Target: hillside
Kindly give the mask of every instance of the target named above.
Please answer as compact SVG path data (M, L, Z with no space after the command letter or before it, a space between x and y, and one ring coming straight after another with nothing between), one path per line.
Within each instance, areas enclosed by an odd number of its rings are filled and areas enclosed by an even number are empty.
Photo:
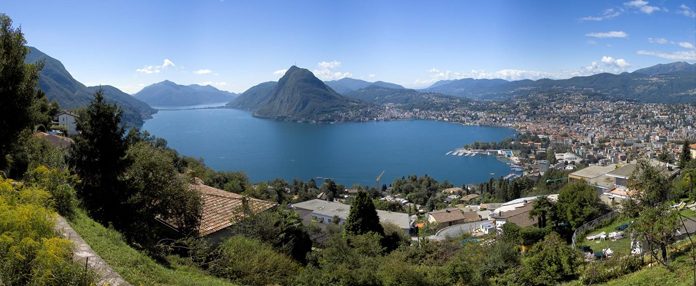
M359 102L342 96L334 91L316 77L309 70L292 66L279 81L273 90L269 98L265 101L255 110L254 115L259 117L286 120L331 120L331 115L365 106Z
M444 102L451 103L454 101L463 101L467 99L453 97L431 92L423 92L411 89L399 88L390 88L374 84L367 87L354 91L345 94L345 96L351 98L365 102L379 105L388 104L400 105L405 108L417 108L422 109L434 107L437 108L448 108L445 106L438 106L438 102Z
M400 85L392 83L381 81L374 82L370 82L362 80L350 78L343 78L338 80L326 81L325 84L332 88L335 91L340 94L345 95L351 92L366 88L370 86L374 86L395 89L404 89L404 87Z
M503 100L518 96L524 96L534 92L563 91L575 91L606 96L607 98L617 100L627 100L651 103L691 103L696 102L696 65L680 62L668 64L662 64L637 70L632 73L623 73L619 74L603 73L587 76L581 76L560 80L542 79L534 81L530 80L508 81L497 79L465 79L440 81L423 90L475 99L498 99Z
M195 84L191 85L180 85L170 81L166 80L161 82L150 85L133 95L138 99L152 106L163 107L186 106L219 103L225 103L229 102L235 98L236 94L218 89L209 85L204 86Z
M250 111L258 109L261 105L271 97L272 93L276 86L278 82L265 82L250 88L241 94L232 101L227 104L228 108L229 107Z
M92 100L93 95L99 88L103 89L105 98L108 102L117 104L123 109L123 124L130 126L141 126L145 119L149 119L156 111L145 103L127 94L112 86L88 87L73 78L60 61L47 55L34 47L29 47L29 52L24 62L31 63L35 63L39 61L43 61L44 65L39 78L39 88L45 92L49 100L56 101L62 109L74 109L85 106Z

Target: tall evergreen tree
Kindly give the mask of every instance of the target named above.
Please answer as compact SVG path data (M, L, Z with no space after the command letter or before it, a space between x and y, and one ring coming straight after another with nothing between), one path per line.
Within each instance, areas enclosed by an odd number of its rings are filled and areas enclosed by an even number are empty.
M0 14L0 169L4 171L8 166L9 156L18 141L22 131L30 129L39 122L44 123L47 116L48 104L43 93L37 89L37 86L41 64L24 64L25 57L29 50L25 47L26 41L20 28L12 28L12 21L6 14Z
M98 90L89 106L84 110L80 112L77 122L77 128L80 132L70 150L70 165L80 178L80 182L77 189L78 195L87 209L94 218L103 223L112 222L117 224L120 220L115 219L124 214L129 213L124 207L124 203L128 196L120 178L129 165L125 158L127 149L127 145L124 135L124 129L120 126L121 112L116 106L105 102L102 92Z
M359 235L374 232L382 235L384 234L384 230L379 220L375 207L371 198L369 198L366 192L362 191L361 190L353 200L348 218L345 225L345 230L350 234Z
M691 160L691 156L690 151L689 142L688 140L684 140L682 148L682 151L680 155L679 162L679 167L682 169L686 167L688 162Z

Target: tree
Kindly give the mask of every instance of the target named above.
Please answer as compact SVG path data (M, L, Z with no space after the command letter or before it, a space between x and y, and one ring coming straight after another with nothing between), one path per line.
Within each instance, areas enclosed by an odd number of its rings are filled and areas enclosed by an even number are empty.
M571 227L572 230L576 229L585 223L599 216L603 213L603 205L600 200L595 189L584 182L572 182L563 187L559 194L557 205L559 217Z
M687 165L688 163L691 159L691 155L690 151L689 142L688 140L684 140L682 147L682 151L680 155L679 162L679 168L684 169Z
M29 50L25 47L26 41L20 28L12 28L12 21L6 14L0 14L0 170L7 169L10 160L9 156L19 139L21 132L29 129L38 123L45 123L48 116L50 123L50 110L55 111L55 105L49 105L43 92L36 89L42 64L27 64L23 63Z
M580 256L575 249L569 247L557 233L551 233L545 237L544 241L534 245L528 255L523 261L523 268L518 283L525 285L556 285L560 282L567 281L575 278L581 262Z
M539 228L546 228L549 220L550 220L555 224L553 225L557 224L556 217L556 206L545 196L536 199L533 204L533 208L529 214L530 218L537 218L537 223Z
M675 233L678 228L678 215L677 211L671 208L668 199L670 196L670 187L669 180L655 167L644 161L640 161L629 181L629 188L636 191L631 197L637 201L629 200L631 201L623 206L627 214L633 215L635 219L632 227L636 233L646 241L651 254L656 260L665 265L669 264L668 245L673 242ZM659 251L661 255L659 257L654 254Z
M89 213L97 220L104 224L111 222L116 224L129 215L122 205L129 196L124 192L125 188L120 179L129 164L125 157L127 148L127 144L124 138L124 129L120 126L121 118L121 111L114 105L106 103L101 90L96 92L94 98L86 109L80 112L77 122L77 128L81 133L75 137L75 143L71 146L69 162L73 170L80 177L80 182L77 186L77 193Z
M128 148L127 155L127 160L131 163L124 172L121 179L125 184L127 197L122 203L124 210L129 212L128 216L120 218L123 226L121 229L128 238L148 247L152 247L161 236L157 229L160 225L157 219L169 222L177 226L177 230L181 233L188 236L197 234L201 212L201 201L200 196L196 191L189 188L183 177L179 175L174 166L172 158L163 150L155 147L147 142L138 142Z
M380 223L378 215L372 200L368 197L366 192L360 191L352 202L349 215L345 224L345 229L348 234L359 235L374 232L383 235L384 231L382 226Z

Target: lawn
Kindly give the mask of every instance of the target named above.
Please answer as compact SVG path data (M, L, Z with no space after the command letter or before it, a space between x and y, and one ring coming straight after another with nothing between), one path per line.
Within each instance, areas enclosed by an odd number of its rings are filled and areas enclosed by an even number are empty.
M156 262L146 255L132 248L124 242L119 233L112 229L107 229L87 216L83 211L79 211L70 224L92 248L98 254L116 271L126 280L134 285L235 285L231 282L208 275L203 271L195 267L179 263L177 259L171 259L171 267L166 267Z
M580 246L589 246L592 250L596 252L606 248L611 248L612 251L614 251L614 255L626 255L630 254L630 238L628 232L624 233L624 238L614 241L607 239L603 241L596 240L594 241L589 241L585 240L585 237L603 232L604 232L608 235L611 231L612 232L616 231L616 227L626 223L630 223L631 219L619 217L610 224L604 227L589 232L582 237L582 241L579 241L577 245Z

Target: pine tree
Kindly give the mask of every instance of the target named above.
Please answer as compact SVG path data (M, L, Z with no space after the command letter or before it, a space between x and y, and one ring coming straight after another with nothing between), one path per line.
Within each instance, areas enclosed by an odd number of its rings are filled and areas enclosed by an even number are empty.
M77 122L77 128L80 132L70 150L70 165L80 178L80 183L77 188L78 194L86 208L94 218L103 223L113 222L118 224L120 215L129 213L125 208L124 202L128 196L120 179L128 165L126 158L127 145L124 135L124 129L120 126L121 112L116 106L105 102L102 92L98 91L95 95L93 100L87 108L80 113Z
M372 200L368 196L366 192L362 191L357 194L357 195L352 202L350 212L345 225L345 229L348 234L359 235L371 232L377 233L383 236L384 232L382 225L380 223L378 215Z
M683 169L691 159L690 149L688 140L685 140L682 147L682 152L680 156L679 165L680 168Z
M50 106L41 91L37 90L37 86L41 64L25 64L24 60L29 50L25 47L26 41L20 29L12 27L12 20L4 14L0 14L0 169L6 169L8 165L8 158L19 139L21 132L32 128L34 124L46 122L46 117L50 117L48 110L55 110L55 106Z

